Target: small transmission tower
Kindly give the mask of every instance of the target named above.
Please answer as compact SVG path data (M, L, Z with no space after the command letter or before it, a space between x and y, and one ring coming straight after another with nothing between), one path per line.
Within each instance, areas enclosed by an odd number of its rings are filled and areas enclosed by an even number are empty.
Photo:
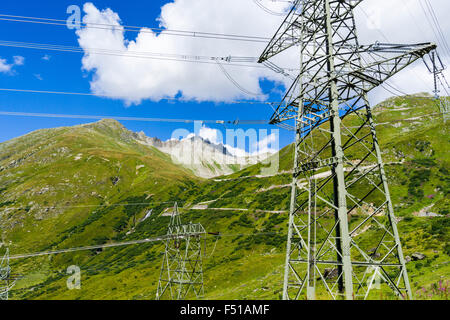
M427 67L430 73L432 73L434 77L434 97L439 107L440 111L443 116L444 122L447 122L449 116L450 108L450 103L447 97L442 97L440 94L441 90L440 88L445 86L443 82L444 81L446 82L443 72L446 68L436 50L434 50L428 54L430 60L430 64L424 59L425 64ZM447 85L448 87L448 83L444 83Z
M204 246L203 243L206 233L204 227L200 224L182 224L178 210L178 205L175 203L168 228L165 245L165 251L156 296L156 300L166 299L175 300L183 300L189 298L193 294L197 299L203 296L204 292L202 263Z
M11 273L11 269L9 263L9 249L6 249L6 252L0 263L0 300L8 300L9 298L9 292L14 285L17 279L17 277L12 276Z
M413 45L375 43L371 45L359 45L353 11L363 0L295 0L292 9L259 59L263 63L289 48L296 46L300 49L300 72L271 119L272 124L295 130L295 154L285 268L283 299L356 299L371 298L378 287L401 298L412 298L411 291L384 166L367 93L400 71L437 47L432 42ZM381 284L373 285L378 279ZM288 125L289 120L296 124Z

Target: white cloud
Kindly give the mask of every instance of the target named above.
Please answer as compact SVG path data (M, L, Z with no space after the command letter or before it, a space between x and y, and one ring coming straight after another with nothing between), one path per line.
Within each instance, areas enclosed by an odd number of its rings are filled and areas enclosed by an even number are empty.
M14 61L14 65L20 66L24 65L25 58L21 56L14 56L13 59Z
M167 53L208 56L259 56L267 43L256 43L170 36L165 31L158 35L145 28L139 34L126 34L134 39L127 41L121 28L110 30L88 28L77 31L79 45L85 49L82 65L84 70L92 72L91 89L94 93L123 100L128 104L139 104L143 99L159 100L165 97L174 97L181 93L182 98L200 101L228 101L240 98L262 98L243 94L221 73L217 66L200 64L89 54L88 48L97 48L135 52ZM159 19L161 27L174 30L186 30L271 37L280 25L284 17L269 14L260 8L252 0L175 0L162 7ZM387 36L389 41L395 43L409 43L437 41L417 0L366 0L355 10L359 36L362 44L368 44L377 41L386 42L382 34ZM426 69L420 62L416 64L392 79L391 83L407 93L412 93L431 90L432 80ZM286 81L286 79L266 69L226 67L235 80L248 91L261 94L259 81L264 78L276 81ZM84 7L84 23L121 24L119 14L110 9L99 11L92 3L86 3ZM446 36L450 31L450 19L446 18L445 13L450 11L450 0L433 0L433 4ZM296 68L298 60L295 47L274 60L278 65ZM286 2L274 2L270 0L263 0L262 4L276 12L282 12L290 5ZM392 95L383 89L377 89L370 96L373 103Z
M7 64L7 61L4 59L0 59L0 72L5 73L10 72L12 65Z
M39 74L34 74L34 77L40 81L43 81L43 79L41 75Z
M47 55L42 56L42 58L40 59L47 61L49 61L51 58L51 56L46 54Z
M245 150L237 147L233 147L227 144L224 140L222 132L220 130L209 128L204 125L199 128L197 133L190 133L184 138L179 141L188 140L194 137L199 137L206 141L208 141L211 143L224 146L230 154L236 157L245 157L249 155ZM173 138L169 140L179 140Z
M259 140L255 142L249 146L249 152L247 152L243 149L238 146L234 147L226 143L225 146L229 153L237 157L257 156L262 155L273 154L279 151L279 135L277 131L277 133L273 133L263 138L261 136L261 130L259 133L260 135Z
M13 68L16 66L20 66L24 65L25 58L21 56L14 56L13 59L13 63L8 63L6 59L4 59L0 58L0 73L9 73L13 72Z
M100 48L130 52L145 52L225 57L230 55L234 56L255 57L259 56L266 44L187 37L170 36L164 32L157 35L146 29L139 33L134 40L127 42L120 27L113 31L91 28L85 28L77 32L79 44L87 52L82 61L83 69L94 72L90 87L94 93L124 100L128 103L139 103L144 99L160 100L165 97L174 97L181 93L183 98L201 101L228 101L238 98L256 98L244 94L231 83L221 72L217 65L166 61L135 58L88 54L88 48ZM284 17L269 15L258 7L253 1L231 0L176 0L163 6L159 20L162 27L174 30L187 30L220 33L257 35L270 38ZM245 68L228 66L227 69L233 78L248 91L260 94L259 79L266 77L275 80L283 80L281 76L265 68ZM99 11L91 2L84 5L85 16L82 20L86 23L117 24L121 22L118 14L109 9ZM270 6L281 11L288 3L271 4L271 0L263 0Z
M184 140L188 140L194 137L199 137L206 141L208 141L214 144L223 144L223 140L222 133L218 130L206 127L205 125L204 125L199 128L197 133L192 133L188 134L185 138L180 139L180 141ZM177 140L179 139L173 138L169 140Z
M259 140L257 130L251 129L246 132L242 130L235 130L227 129L227 133L229 131L231 140L229 140L228 133L225 140L221 131L204 125L199 128L197 133L190 133L184 138L178 141L188 140L194 137L199 137L214 144L224 146L230 154L236 157L244 157L271 154L275 153L279 151L279 130L272 130L271 134L267 136L267 131L263 129L259 131ZM236 136L237 141L233 140ZM179 140L172 138L171 140ZM250 150L247 153L246 149Z
M235 157L248 157L249 155L245 150L237 148L238 147L233 147L229 145L225 145L225 147L230 154Z
M384 42L388 41L392 43L409 43L438 42L436 37L429 24L421 6L422 1L414 0L402 0L398 1L386 0L366 0L355 10L358 30L361 42L367 44L377 41ZM423 92L431 92L433 89L433 77L428 71L421 59L413 65L402 71L388 82L395 87L408 94ZM450 1L446 0L434 0L431 1L444 34L448 42L448 35L450 32L450 19L447 18L447 13L450 12ZM369 96L372 103L377 103L388 97L394 95L381 88L377 88L371 92ZM442 47L438 47L438 51L444 60L450 63L450 56L446 54ZM384 86L396 94L400 94L388 86ZM449 78L450 73L446 72L446 77Z
M279 134L275 132L262 139L253 145L253 150L255 151L251 154L253 155L257 155L261 154L274 153L278 152L279 140Z
M209 141L212 143L218 144L223 142L223 140L221 132L218 130L212 129L205 126L203 126L200 130L198 135L205 140Z

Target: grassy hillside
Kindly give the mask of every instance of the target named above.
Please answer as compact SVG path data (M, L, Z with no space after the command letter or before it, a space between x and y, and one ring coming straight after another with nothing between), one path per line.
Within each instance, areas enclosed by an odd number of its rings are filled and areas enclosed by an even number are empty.
M2 233L2 243L10 247L12 253L43 251L51 249L104 243L111 240L121 239L146 212L146 207L164 208L171 205L163 202L175 200L176 194L189 187L198 180L187 171L172 164L167 155L134 142L129 131L115 121L104 120L96 124L39 131L0 145L0 226ZM38 277L38 281L47 278L46 274ZM36 261L24 261L33 265Z
M162 214L175 200L180 203L183 221L201 222L208 232L219 232L221 236L207 236L204 265L206 299L279 299L281 294L291 175L293 150L290 145L279 152L280 166L278 175L261 177L261 163L228 176L207 180L197 179L187 171L172 164L168 156L134 142L129 132L116 122L103 121L92 125L39 131L0 145L0 220L3 242L15 254L154 237L165 234L169 217ZM447 291L438 289L445 286L450 277L449 202L450 179L449 170L449 125L443 123L432 100L406 97L390 99L375 108L374 113L387 171L405 253L411 257L416 251L425 254L425 259L407 263L416 298L429 299L445 299ZM12 292L12 299L154 299L163 249L161 242L142 245L57 255L13 261L14 272L24 275ZM79 265L82 271L82 290L66 290L66 268L71 265ZM147 220L140 222L150 208L155 213ZM424 217L426 212L432 212L438 217ZM350 125L355 119L349 116L345 121ZM370 239L370 229L363 236Z

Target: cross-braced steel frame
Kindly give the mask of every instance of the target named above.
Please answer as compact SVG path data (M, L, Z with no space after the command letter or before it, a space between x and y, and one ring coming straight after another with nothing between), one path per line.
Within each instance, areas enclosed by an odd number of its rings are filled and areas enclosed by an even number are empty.
M0 262L0 300L8 300L9 298L9 292L14 285L18 277L11 274L11 270L9 262L9 249L6 249L6 252Z
M376 44L365 46L359 45L353 11L363 0L297 0L292 9L260 58L260 64L293 46L298 46L300 50L300 72L272 117L271 123L287 128L292 127L286 122L295 121L295 153L283 294L283 299L342 299L372 298L376 282L382 283L385 292L392 293L401 298L412 298L409 282L384 166L367 93L436 47L433 43L409 45L399 44Z
M450 110L450 102L448 97L442 98L444 97L439 97L437 101L439 104L441 114L442 112L444 123L445 123L449 120L450 114L449 116Z
M202 262L203 262L204 241L206 234L204 227L200 224L182 224L178 210L177 204L175 204L169 225L165 245L165 250L156 297L157 300L165 299L176 300L183 300L191 297L196 299L200 298L204 295L203 272Z
M441 76L444 80L443 73L444 69L445 71L445 66L436 51L437 50L433 50L432 52L428 54L429 58L429 63L425 58L424 61L430 73L432 73L434 78L434 97L441 113L443 117L444 123L446 123L449 117L450 105L448 98L442 97L440 94L441 90L440 85L443 86L444 84L442 83Z

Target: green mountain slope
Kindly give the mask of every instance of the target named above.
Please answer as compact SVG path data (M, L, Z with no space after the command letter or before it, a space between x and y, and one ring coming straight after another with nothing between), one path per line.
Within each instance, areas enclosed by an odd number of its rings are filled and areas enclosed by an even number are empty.
M279 173L271 176L261 176L262 163L227 176L208 180L198 179L187 171L171 163L170 158L155 149L142 146L133 139L131 133L116 122L106 120L90 125L39 131L0 145L0 224L3 244L8 245L12 254L42 251L154 237L165 234L169 218L163 214L176 200L180 203L183 221L201 222L208 232L221 233L219 237L212 235L207 237L204 264L206 299L279 299L281 294L284 257L293 153L292 145L279 152L280 165ZM376 107L374 111L397 216L405 254L411 257L416 251L425 254L425 259L408 263L411 281L417 298L446 298L434 288L441 281L450 281L449 200L450 180L449 169L449 125L443 123L433 102L409 96L389 100ZM132 246L31 258L12 261L14 273L21 273L23 277L12 292L12 299L154 299L163 250L161 242ZM82 270L81 290L68 290L66 268L77 264ZM153 212L151 218L141 221L151 208ZM369 239L372 231L368 230L363 236ZM345 120L350 125L354 118L350 117ZM423 217L431 211L435 217Z
M154 149L140 145L132 139L131 133L117 122L110 120L104 120L95 124L75 127L39 131L0 145L1 225L3 242L7 244L11 243L15 251L41 250L52 247L56 243L62 246L88 244L97 239L102 241L118 235L131 224L134 205L130 205L125 215L114 208L116 203L138 203L137 207L143 207L146 203L173 200L175 194L198 180L188 172L172 164L168 156Z

